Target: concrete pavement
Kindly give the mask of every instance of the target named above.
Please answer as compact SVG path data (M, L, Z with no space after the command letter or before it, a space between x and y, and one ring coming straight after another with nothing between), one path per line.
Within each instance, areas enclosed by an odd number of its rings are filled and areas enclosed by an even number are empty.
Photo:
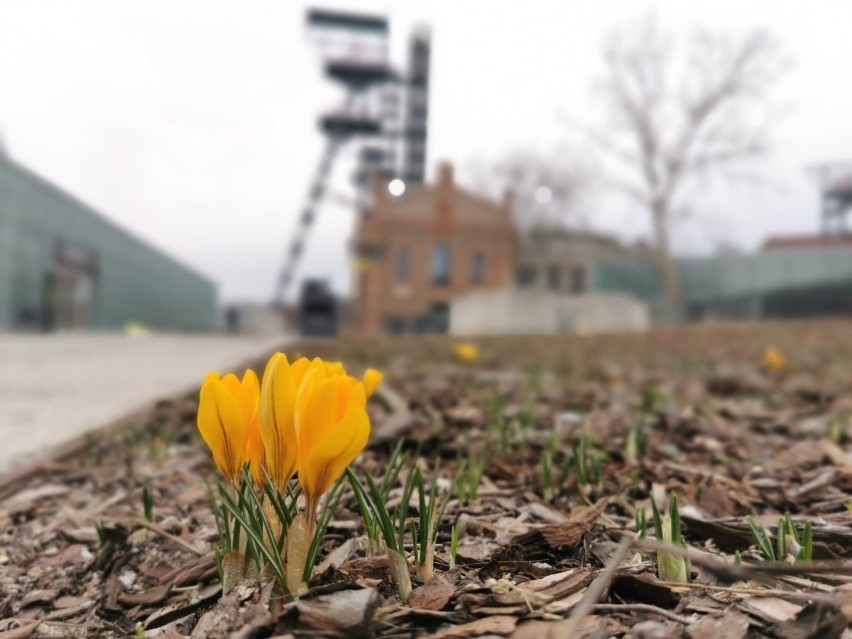
M289 340L284 336L275 337L156 335L133 337L120 335L81 334L29 335L0 334L0 474L47 454L51 449L88 431L106 425L145 407L152 402L198 386L208 370L230 371L248 359L261 356Z

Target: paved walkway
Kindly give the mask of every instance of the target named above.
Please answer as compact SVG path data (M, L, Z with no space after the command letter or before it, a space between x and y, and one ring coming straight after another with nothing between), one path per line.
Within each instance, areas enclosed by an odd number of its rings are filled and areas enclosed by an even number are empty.
M0 334L0 474L47 453L52 448L95 428L106 425L144 407L151 402L198 386L208 370L228 370L284 344L288 338L162 335L138 337L81 334L39 335Z

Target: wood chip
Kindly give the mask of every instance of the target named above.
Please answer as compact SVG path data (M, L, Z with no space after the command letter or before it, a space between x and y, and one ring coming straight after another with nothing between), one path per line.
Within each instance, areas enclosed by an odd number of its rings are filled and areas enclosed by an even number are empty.
M515 629L518 621L516 617L504 615L496 615L487 617L440 632L433 635L433 639L466 639L488 635L492 635L509 636Z
M749 627L749 621L746 616L734 609L729 608L720 616L707 616L688 626L686 631L690 639L717 639L721 637L728 639L747 639Z
M420 587L413 589L408 603L413 607L428 610L442 610L450 600L456 591L455 580L447 575L436 575Z
M608 502L608 499L602 499L589 506L581 506L572 510L568 517L563 523L544 528L540 531L549 545L556 549L576 546L581 540L583 535L588 532L593 523L598 519L605 509Z
M123 604L132 605L153 605L161 603L167 599L171 591L171 584L163 584L139 593L123 593L118 595L117 600Z
M297 612L297 635L302 633L327 637L349 637L368 636L372 634L372 622L380 602L379 592L372 588L366 588L355 590L344 590L310 599L299 600L285 606L284 616L293 611Z
M739 604L743 610L768 622L781 622L790 620L795 618L798 613L802 610L802 606L776 597L762 597L746 596Z
M42 499L61 497L66 495L71 491L68 486L61 484L47 484L38 487L18 492L3 502L3 507L13 515L23 513L28 511Z

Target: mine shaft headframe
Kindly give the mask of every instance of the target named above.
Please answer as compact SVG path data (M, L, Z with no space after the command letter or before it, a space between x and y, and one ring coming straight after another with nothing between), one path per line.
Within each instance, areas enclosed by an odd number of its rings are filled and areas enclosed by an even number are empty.
M389 24L387 17L323 9L309 9L306 16L307 28L324 61L324 71L327 77L342 84L351 91L359 92L388 80L392 73L388 63Z
M826 235L848 234L851 230L847 222L852 212L852 161L843 161L817 165L811 168L811 172L817 179L820 187L822 231Z
M309 9L306 15L306 26L310 36L320 52L326 77L342 86L346 92L343 105L320 116L319 127L326 139L326 146L308 192L307 200L297 221L297 227L284 259L284 265L279 275L274 294L274 302L283 304L288 290L292 284L319 207L327 192L335 160L342 145L351 140L382 136L385 126L381 114L370 108L369 100L371 89L398 80L388 61L389 22L386 17L333 10Z

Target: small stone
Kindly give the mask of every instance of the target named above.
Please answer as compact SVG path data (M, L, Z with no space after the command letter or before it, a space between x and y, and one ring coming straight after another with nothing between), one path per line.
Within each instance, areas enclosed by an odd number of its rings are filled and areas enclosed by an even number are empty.
M135 572L128 570L126 570L119 575L118 578L126 590L130 590L136 582L137 576Z

